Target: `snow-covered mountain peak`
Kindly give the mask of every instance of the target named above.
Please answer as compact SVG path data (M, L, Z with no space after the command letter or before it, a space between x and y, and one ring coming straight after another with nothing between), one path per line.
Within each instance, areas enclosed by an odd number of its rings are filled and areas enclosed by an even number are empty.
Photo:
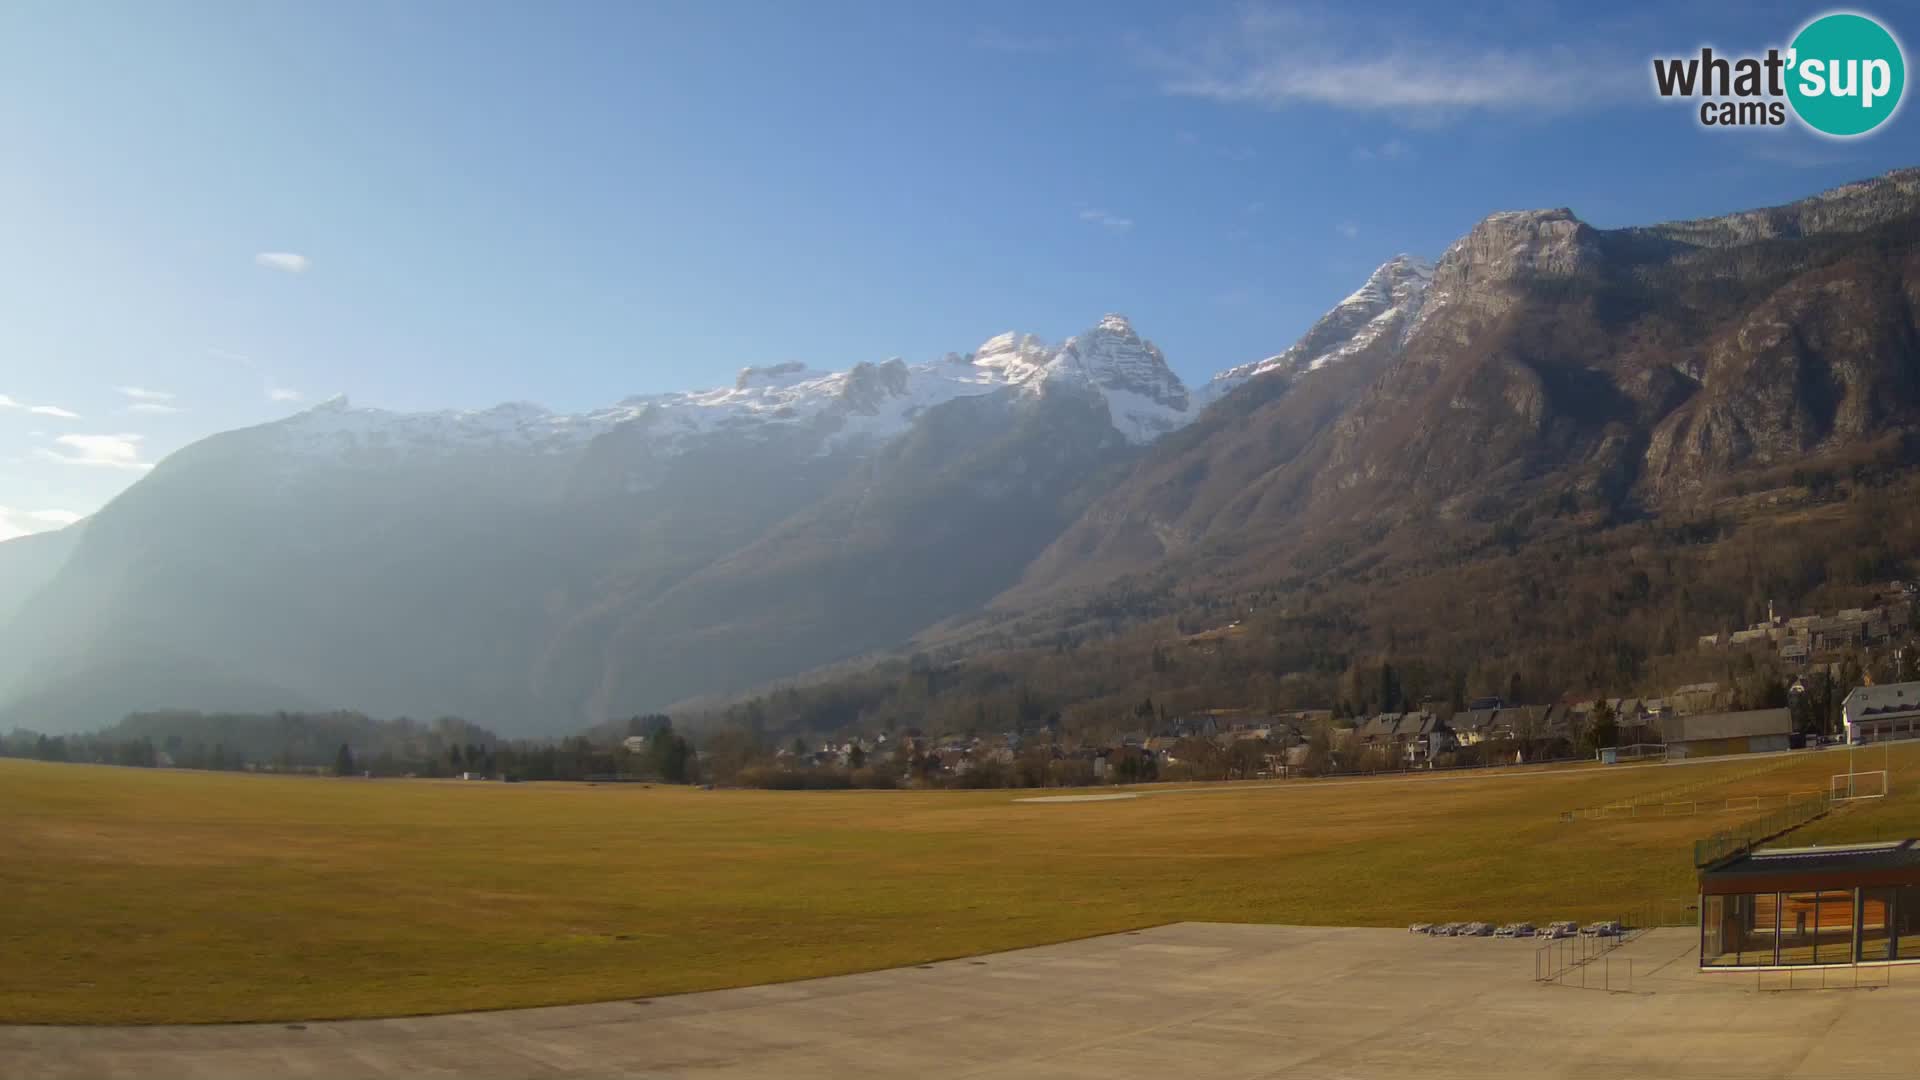
M765 441L780 428L796 432L819 454L879 445L906 431L922 412L954 399L1008 389L1034 395L1069 385L1088 387L1106 398L1115 427L1131 442L1146 442L1189 421L1193 412L1187 391L1157 348L1141 338L1124 316L1107 315L1092 328L1055 348L1033 334L1010 332L993 337L968 354L951 353L935 361L913 365L900 358L858 363L843 371L822 371L796 361L741 368L732 385L703 391L659 393L628 398L615 405L578 414L560 414L531 403L511 403L485 409L403 413L352 405L342 396L269 426L285 448L304 454L367 461L408 454L429 457L503 449L562 453L625 425L638 434L653 455L673 456L711 440Z
M1276 372L1292 377L1342 361L1384 341L1402 341L1423 307L1436 270L1432 263L1404 253L1379 266L1358 289L1321 317L1295 344L1280 354L1231 368L1215 376L1198 394L1205 405L1254 377Z
M1131 442L1144 443L1185 424L1195 415L1188 391L1156 346L1140 337L1123 314L1107 314L1092 328L1066 341L1046 365L1047 378L1084 380L1106 396L1113 425Z
M1035 334L1009 332L994 337L983 343L968 357L955 357L985 371L997 373L1011 383L1023 383L1038 375L1051 356L1052 349Z

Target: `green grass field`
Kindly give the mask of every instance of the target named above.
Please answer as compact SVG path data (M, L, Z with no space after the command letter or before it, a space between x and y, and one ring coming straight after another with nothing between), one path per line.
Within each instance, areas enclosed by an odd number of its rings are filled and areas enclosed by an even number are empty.
M1126 801L1050 805L1014 802L1024 792L712 792L660 787L339 780L52 765L0 759L0 1022L188 1022L335 1018L588 1002L843 973L1050 942L1185 919L1388 926L1419 919L1611 918L1633 903L1691 896L1690 841L1743 815L1561 823L1561 808L1635 798L1714 776L1730 778L1686 797L1824 789L1835 755L1819 753L1755 777L1751 759L1678 768L1578 768L1551 774L1239 785L1165 791ZM1826 839L1842 839L1854 817L1879 833L1920 824L1920 753L1894 753L1895 795L1815 824Z

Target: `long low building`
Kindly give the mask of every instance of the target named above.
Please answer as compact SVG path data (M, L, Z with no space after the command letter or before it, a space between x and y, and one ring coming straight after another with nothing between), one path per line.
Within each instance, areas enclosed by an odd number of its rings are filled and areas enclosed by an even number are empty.
M1660 723L1669 759L1789 750L1791 746L1792 716L1787 708L1665 717Z
M1853 689L1843 702L1843 717L1847 742L1851 744L1920 737L1920 681L1875 686L1863 686Z

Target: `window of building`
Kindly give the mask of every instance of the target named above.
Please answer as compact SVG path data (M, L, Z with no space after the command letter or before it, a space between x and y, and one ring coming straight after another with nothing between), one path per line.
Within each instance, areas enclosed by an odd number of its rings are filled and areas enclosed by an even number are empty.
M1741 894L1706 897L1702 910L1702 963L1706 966L1752 966L1773 964L1778 933L1778 906L1776 894Z
M1894 890L1894 903L1893 920L1896 934L1895 953L1897 959L1906 960L1920 959L1920 887L1903 886Z

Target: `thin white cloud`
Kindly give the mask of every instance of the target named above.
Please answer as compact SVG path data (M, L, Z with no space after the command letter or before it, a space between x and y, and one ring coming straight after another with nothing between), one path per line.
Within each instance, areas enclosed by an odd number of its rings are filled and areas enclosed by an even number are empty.
M256 255L253 259L257 265L265 268L292 274L301 274L309 269L311 262L309 258L300 254L288 252L264 252Z
M290 388L269 386L266 391L267 400L278 402L292 402L301 400L304 396L301 392Z
M34 415L63 419L80 419L79 414L59 406L47 404L31 405L4 394L0 394L0 411L18 410Z
M253 366L253 361L249 356L235 352L220 349L208 348L207 355L212 358L230 362L235 362L249 367Z
M1170 95L1272 109L1312 106L1385 113L1414 126L1428 126L1468 112L1557 112L1647 100L1642 61L1598 55L1594 44L1513 50L1468 39L1446 40L1383 36L1376 21L1330 11L1317 12L1256 7L1242 10L1237 16L1201 23L1198 35L1182 46L1145 48L1145 61L1161 73L1162 90Z
M1131 229L1135 223L1132 219L1115 215L1103 209L1087 208L1081 210L1078 216L1081 221L1097 225L1111 231L1125 231Z
M180 407L162 402L148 401L141 401L128 406L125 411L132 414L159 415L176 414L185 411Z
M1351 240L1357 238L1361 231L1359 226L1351 222L1343 221L1334 226L1335 231L1344 238Z
M144 437L138 434L123 433L94 435L84 434L60 435L53 440L58 449L35 447L32 453L34 458L54 464L139 471L151 469L153 463L140 460L140 445Z
M176 396L174 393L135 386L121 386L115 388L117 392L129 398L141 401L160 402L172 401Z

